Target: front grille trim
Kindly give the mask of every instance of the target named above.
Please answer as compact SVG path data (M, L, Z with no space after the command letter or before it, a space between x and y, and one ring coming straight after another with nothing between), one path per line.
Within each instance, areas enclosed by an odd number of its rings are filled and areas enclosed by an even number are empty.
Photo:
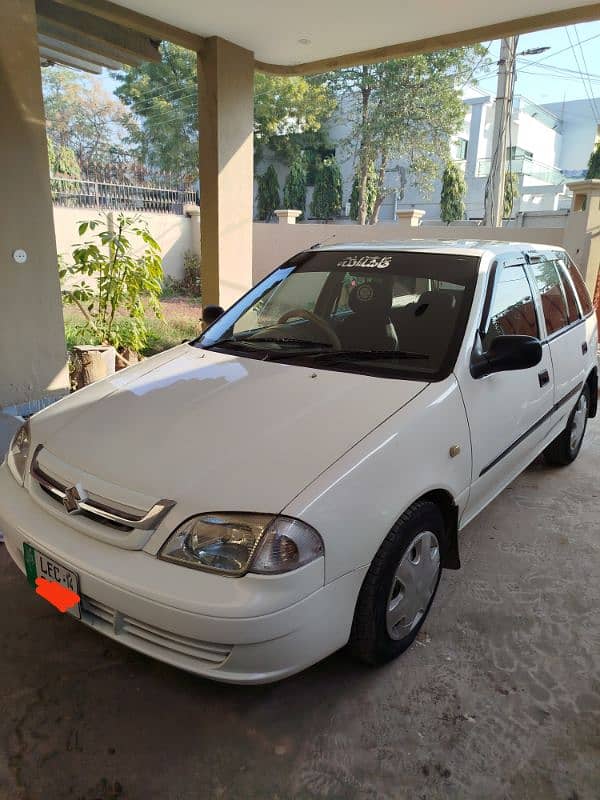
M141 515L136 515L128 513L110 506L109 501L101 502L87 498L79 502L77 511L67 512L71 515L80 514L89 518L98 523L111 526L127 532L133 530L154 530L176 503L167 499L163 499L154 504L149 511ZM38 460L43 445L39 445L34 452L30 467L31 476L49 496L64 505L66 495L67 485L46 474L39 465Z
M203 663L209 668L217 668L225 662L233 650L233 645L206 642L165 630L122 613L84 594L81 598L82 621L113 637L117 641L121 640L126 644L160 658L160 654L170 653Z

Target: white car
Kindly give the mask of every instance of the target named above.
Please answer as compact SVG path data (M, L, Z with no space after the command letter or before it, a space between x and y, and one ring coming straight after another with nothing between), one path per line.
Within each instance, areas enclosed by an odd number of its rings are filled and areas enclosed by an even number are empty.
M376 665L395 657L411 644L428 614L443 569L460 567L458 533L542 451L551 464L568 465L579 453L588 417L595 416L597 401L597 322L582 278L564 250L536 245L475 242L399 242L319 247L299 254L269 275L199 337L82 390L36 414L16 435L0 473L0 523L10 555L34 586L39 578L68 587L77 600L66 612L111 638L144 653L209 678L238 683L270 682L298 672L345 645L362 660Z

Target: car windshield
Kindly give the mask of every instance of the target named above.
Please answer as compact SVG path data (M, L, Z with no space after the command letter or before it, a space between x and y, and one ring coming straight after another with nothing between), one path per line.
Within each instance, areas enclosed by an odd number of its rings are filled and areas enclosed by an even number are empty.
M328 251L307 251L273 272L217 320L193 345L245 357L388 377L408 378L431 381L445 378L453 368L468 316L477 276L479 258L471 256L420 252L368 250Z

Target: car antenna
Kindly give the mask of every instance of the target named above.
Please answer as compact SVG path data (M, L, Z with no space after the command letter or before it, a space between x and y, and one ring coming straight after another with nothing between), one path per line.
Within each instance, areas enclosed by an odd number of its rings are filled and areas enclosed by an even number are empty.
M328 242L332 239L336 237L336 234L334 233L323 241L317 242L312 245L308 248L310 250L315 249L323 245Z

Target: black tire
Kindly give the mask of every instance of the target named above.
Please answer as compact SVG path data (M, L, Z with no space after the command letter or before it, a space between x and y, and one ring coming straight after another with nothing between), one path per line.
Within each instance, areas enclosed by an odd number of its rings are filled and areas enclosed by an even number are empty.
M590 394L588 385L586 384L579 397L576 404L568 418L566 426L559 436L544 450L544 457L547 463L554 466L566 466L573 462L579 453L585 434L590 404ZM583 431L580 438L575 447L571 446L571 435L574 425L575 415L582 400L584 398L586 411L583 423Z
M360 660L371 665L383 664L397 657L412 644L427 617L438 587L441 575L440 566L433 591L422 616L406 636L398 639L390 636L387 623L387 613L396 571L412 543L419 534L426 531L435 534L439 544L439 551L443 551L447 536L443 514L437 505L430 501L417 501L401 516L383 542L374 558L365 578L357 601L349 644L351 653Z

